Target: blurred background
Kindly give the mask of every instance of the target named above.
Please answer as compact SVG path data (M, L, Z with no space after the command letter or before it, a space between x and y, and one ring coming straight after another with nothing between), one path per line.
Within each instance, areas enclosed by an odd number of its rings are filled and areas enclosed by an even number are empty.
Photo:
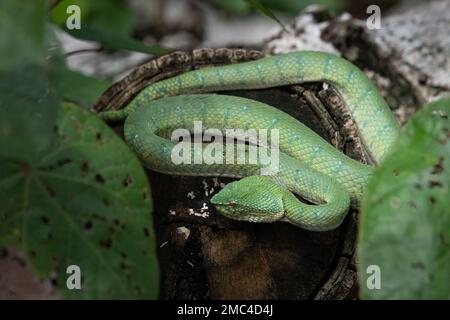
M410 7L421 1L380 0L376 1L370 0L354 1L340 0L189 0L65 0L52 2L52 20L63 29L58 34L66 54L68 67L88 75L95 75L101 78L117 80L123 77L133 67L150 59L149 54L160 54L170 50L187 50L200 47L238 47L257 48L263 40L275 34L291 22L293 18L309 6L322 6L337 15L346 11L355 17L363 19L369 16L365 11L369 5L378 5L383 16L407 6ZM69 4L77 4L81 10L82 30L63 30L68 15L65 10ZM118 51L115 49L128 49L135 52Z

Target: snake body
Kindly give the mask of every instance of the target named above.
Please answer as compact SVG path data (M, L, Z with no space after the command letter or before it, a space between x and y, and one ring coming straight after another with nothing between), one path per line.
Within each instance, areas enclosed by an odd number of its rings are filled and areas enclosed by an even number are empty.
M381 162L392 148L399 132L399 126L378 90L361 70L344 59L328 53L308 51L299 51L232 65L205 68L188 72L153 84L142 90L128 106L118 111L108 111L101 113L105 120L116 120L126 118L124 126L125 139L147 167L163 173L184 175L246 177L229 184L211 200L221 214L234 219L258 222L286 221L303 228L317 231L333 229L342 222L351 202L357 203L361 198L374 167L362 164L341 153L297 120L275 108L256 101L237 97L201 93L231 90L256 89L319 81L329 83L338 91L352 116L365 149L375 163ZM170 132L180 127L193 131L193 121L202 121L204 127L217 128L223 132L228 128L277 129L279 133L279 171L272 176L262 176L258 174L263 164L174 164L171 160L171 153L177 142L169 140ZM306 204L298 200L294 193L314 204Z

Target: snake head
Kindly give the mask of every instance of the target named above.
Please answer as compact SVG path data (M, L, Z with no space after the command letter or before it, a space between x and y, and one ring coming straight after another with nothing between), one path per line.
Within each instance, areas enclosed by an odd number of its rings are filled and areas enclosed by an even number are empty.
M284 211L282 197L283 189L271 179L265 176L250 176L234 182L227 184L219 193L212 197L211 202L218 210L222 215L235 220L254 222L273 222L281 219L284 215Z

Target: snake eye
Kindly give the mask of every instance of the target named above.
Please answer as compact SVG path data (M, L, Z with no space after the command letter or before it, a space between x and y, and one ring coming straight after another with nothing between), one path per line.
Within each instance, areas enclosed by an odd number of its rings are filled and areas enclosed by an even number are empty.
M235 206L237 204L236 201L232 200L231 201L230 200L228 204L231 206Z

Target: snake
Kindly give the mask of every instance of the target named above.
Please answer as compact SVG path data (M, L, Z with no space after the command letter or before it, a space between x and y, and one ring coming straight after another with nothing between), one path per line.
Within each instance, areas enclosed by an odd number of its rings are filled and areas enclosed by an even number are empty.
M335 229L341 224L352 205L358 205L376 166L382 162L393 148L400 131L400 126L378 89L360 69L346 59L330 53L315 51L295 51L240 63L196 69L154 83L144 88L123 109L102 111L100 115L106 121L124 120L124 135L126 143L138 156L145 167L158 172L173 175L212 177L229 177L241 179L229 183L216 194L210 200L219 213L234 220L265 223L283 221L310 231L325 231ZM274 107L255 100L219 93L223 91L271 88L319 81L328 84L336 90L352 118L362 145L371 161L370 165L355 160L342 153L305 125L286 113ZM228 129L277 130L278 170L269 174L260 174L267 164L261 160L238 163L232 161L174 163L173 153L183 138L173 139L172 133L179 127L193 133L196 121L201 121L203 128L214 128L225 136ZM194 155L211 150L211 144L204 143L194 144L189 145ZM216 149L217 155L229 153L233 161L237 145L227 151ZM249 155L252 143L242 143L244 155Z

